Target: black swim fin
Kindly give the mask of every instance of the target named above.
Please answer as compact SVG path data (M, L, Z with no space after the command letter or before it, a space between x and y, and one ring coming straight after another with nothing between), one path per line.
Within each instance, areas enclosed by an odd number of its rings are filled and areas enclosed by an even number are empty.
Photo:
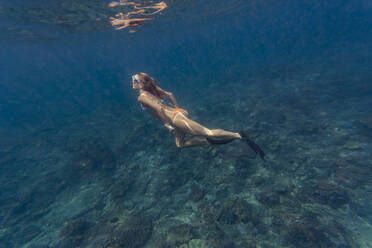
M248 138L248 137L245 133L241 131L241 132L238 133L241 135L243 141L245 141L255 153L259 155L263 161L265 161L265 157L264 159L265 154L261 148L254 142Z
M215 145L220 145L229 143L236 139L237 138L233 138L225 139L217 140L209 138L206 138L206 139L210 144Z

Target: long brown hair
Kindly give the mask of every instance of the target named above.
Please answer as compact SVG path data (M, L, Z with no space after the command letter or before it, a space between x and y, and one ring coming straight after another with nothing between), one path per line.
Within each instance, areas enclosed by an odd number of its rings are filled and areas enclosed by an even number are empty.
M143 84L144 88L143 89L154 95L158 97L161 97L159 90L158 91L157 81L148 75L148 74L142 72L137 74L139 78L139 81Z

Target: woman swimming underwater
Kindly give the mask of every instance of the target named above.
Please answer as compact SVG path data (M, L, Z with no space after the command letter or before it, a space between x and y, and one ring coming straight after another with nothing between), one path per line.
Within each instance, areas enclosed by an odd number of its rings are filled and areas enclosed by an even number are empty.
M237 139L239 139L245 142L264 160L265 154L257 144L250 140L244 132L232 132L219 129L209 129L190 119L187 111L179 107L175 98L172 93L164 91L157 85L157 81L145 73L139 73L132 76L133 89L138 90L139 92L138 100L144 109L148 108L152 110L154 115L162 121L165 127L167 127L169 131L174 132L176 145L181 148L202 145L210 145L225 144ZM185 135L188 134L195 136L203 136L201 137L195 137L185 140Z

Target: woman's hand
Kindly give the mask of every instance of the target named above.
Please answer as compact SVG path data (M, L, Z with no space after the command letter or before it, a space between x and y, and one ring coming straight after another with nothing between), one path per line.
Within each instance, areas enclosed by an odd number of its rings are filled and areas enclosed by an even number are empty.
M174 132L175 128L168 123L165 123L164 125L170 132Z
M180 108L176 108L183 113L186 117L189 117L189 114L187 110Z

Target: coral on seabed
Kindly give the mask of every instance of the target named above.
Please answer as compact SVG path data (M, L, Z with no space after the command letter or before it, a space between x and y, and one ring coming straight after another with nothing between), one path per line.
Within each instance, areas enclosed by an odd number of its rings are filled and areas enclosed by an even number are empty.
M82 218L77 218L79 219L76 219L66 222L65 225L61 231L60 235L65 236L76 237L81 238L88 229L89 228L89 224L86 220Z
M193 238L194 236L193 232L192 231L192 227L189 225L185 224L181 224L181 225L170 227L167 233L166 241L167 245L174 246L183 244L187 242Z
M349 202L350 198L348 192L341 187L332 182L325 180L320 180L313 188L311 192L309 192L312 196L312 198L324 204L327 204L335 208L337 208Z
M371 115L367 115L367 116L358 120L359 124L360 124L364 127L370 130L372 130L372 119Z
M190 194L190 199L195 202L197 202L203 198L205 194L205 191L203 189L196 185L195 184L192 188L192 190Z
M71 165L72 165L69 169L72 176L75 177L80 174L88 171L101 170L106 171L110 171L114 169L116 165L116 156L109 146L105 143L97 140L87 141L82 141L70 149L74 153L74 157Z
M187 244L182 244L184 245L179 246L179 248L209 248L213 247L208 243L208 241L200 239L194 239L190 240Z
M350 234L338 223L333 220L332 217L326 216L312 215L308 215L300 216L296 221L289 224L289 231L286 237L287 240L297 247L326 247L330 248L347 247L352 247L346 244L352 243L350 239Z
M280 198L278 193L272 188L264 188L258 195L257 197L258 201L265 205L269 207L273 207L279 204L280 202Z
M128 216L126 220L115 228L108 238L102 248L120 248L124 247L129 248L139 248L144 246L150 238L152 233L153 226L152 219L146 216L132 215L133 216Z
M284 101L280 103L289 113L276 114L271 106L282 100L276 96L292 90L290 86L282 85L279 92L272 89L277 83L261 89L261 83L252 83L252 88L241 96L237 110L239 121L235 123L234 116L227 113L230 106L220 100L226 96L212 94L205 97L200 105L196 104L194 114L207 119L223 110L216 122L232 130L240 128L248 130L252 138L260 140L268 155L267 162L257 161L244 144L237 142L224 146L202 147L180 150L173 146L171 133L167 142L158 142L164 138L165 133L158 130L158 126L145 124L147 119L127 118L125 123L130 129L127 135L120 135L119 142L106 137L94 138L83 132L85 138L63 139L63 146L53 145L44 150L38 146L25 146L32 155L39 153L47 155L41 170L32 165L35 158L24 160L25 165L12 166L10 171L1 171L10 178L9 185L16 179L21 182L19 191L6 194L8 185L4 184L4 194L0 194L1 199L0 224L0 247L43 247L64 248L81 247L114 248L138 248L142 247L181 248L205 247L228 248L279 247L298 248L307 247L346 248L363 247L362 228L368 238L371 232L368 225L372 220L370 202L372 168L370 151L368 121L351 120L339 126L334 113L319 116L308 107L307 114L303 115L303 107L311 103L299 93L292 103ZM129 19L143 18L149 9L139 9L132 5L121 5L116 8L131 9L129 13L118 16ZM208 110L208 102L218 102L218 108ZM59 131L64 138L70 134L68 129ZM31 175L26 172L29 167L38 175ZM119 130L112 130L116 135L124 130L121 126ZM56 159L52 159L60 150L64 151ZM22 183L30 189L21 190ZM14 152L7 149L2 155ZM59 233L52 227L61 227ZM329 122L325 129L322 121ZM108 131L98 123L97 127ZM8 163L0 155L0 161ZM218 94L225 94L218 88ZM235 102L230 97L228 103ZM296 106L298 101L304 106Z

